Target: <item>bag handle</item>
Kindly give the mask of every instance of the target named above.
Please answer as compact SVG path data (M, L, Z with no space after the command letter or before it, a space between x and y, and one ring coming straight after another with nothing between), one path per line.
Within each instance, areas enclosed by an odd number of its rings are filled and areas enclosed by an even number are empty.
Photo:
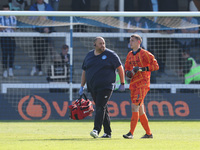
M86 101L87 99L87 98L85 94L84 92L82 95L81 94L79 99L81 99L83 96Z
M87 98L85 94L83 93L84 94L80 95L80 98L76 101L78 101L78 105L81 106L81 100L83 96L86 101L87 99Z

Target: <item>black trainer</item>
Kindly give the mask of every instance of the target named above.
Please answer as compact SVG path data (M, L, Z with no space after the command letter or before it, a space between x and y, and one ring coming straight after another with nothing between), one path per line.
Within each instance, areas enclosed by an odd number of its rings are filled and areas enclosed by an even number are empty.
M102 137L101 135L101 138L111 138L111 135L110 135L106 133L104 133Z
M122 136L125 138L128 139L132 139L133 137L133 136L130 132Z
M142 137L140 138L153 138L153 137L152 133L151 135L146 134Z

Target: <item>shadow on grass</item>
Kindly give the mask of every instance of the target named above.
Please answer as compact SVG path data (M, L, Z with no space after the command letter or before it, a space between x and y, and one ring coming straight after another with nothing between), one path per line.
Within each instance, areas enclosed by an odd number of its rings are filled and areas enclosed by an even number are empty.
M112 140L110 139L114 140L118 140L122 138L67 138L65 139L30 139L18 140L21 141L85 141L100 140Z

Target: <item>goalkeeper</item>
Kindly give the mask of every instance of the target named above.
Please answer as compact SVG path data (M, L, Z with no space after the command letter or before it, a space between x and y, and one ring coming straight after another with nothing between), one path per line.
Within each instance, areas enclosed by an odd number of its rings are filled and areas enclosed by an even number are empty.
M151 71L155 71L159 69L159 66L156 59L155 60L154 55L147 51L139 47L142 41L142 40L140 36L136 34L132 34L130 38L130 44L132 51L129 52L126 59L125 66L125 72L127 77L131 78L130 84L129 88L131 93L131 99L132 103L131 106L132 110L132 114L130 126L130 130L127 134L123 135L124 138L131 139L133 138L133 134L139 119L146 133L142 138L153 138L148 122L148 119L144 111L144 99L150 88L150 81Z

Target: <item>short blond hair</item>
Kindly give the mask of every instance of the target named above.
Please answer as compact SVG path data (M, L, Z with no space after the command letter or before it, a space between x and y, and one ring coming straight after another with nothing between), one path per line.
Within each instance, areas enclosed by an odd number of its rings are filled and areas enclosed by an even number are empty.
M133 37L140 41L140 43L142 43L142 39L140 35L136 34L132 34L131 37Z

